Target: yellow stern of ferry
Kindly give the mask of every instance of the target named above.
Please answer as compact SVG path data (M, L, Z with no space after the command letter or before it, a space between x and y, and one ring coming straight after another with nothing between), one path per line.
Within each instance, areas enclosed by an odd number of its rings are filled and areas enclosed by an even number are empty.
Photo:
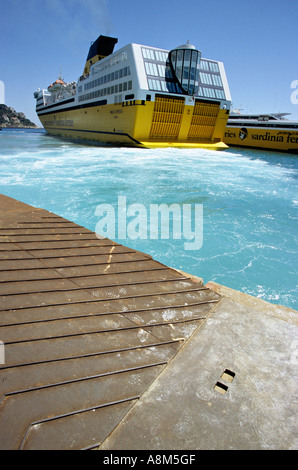
M184 98L175 98L156 95L154 102L146 102L144 106L140 106L137 108L134 132L134 138L147 148L163 148L167 147L186 148L224 149L229 147L222 141L224 134L228 117L227 111L220 108L220 104L199 101L191 99L191 105L185 104Z

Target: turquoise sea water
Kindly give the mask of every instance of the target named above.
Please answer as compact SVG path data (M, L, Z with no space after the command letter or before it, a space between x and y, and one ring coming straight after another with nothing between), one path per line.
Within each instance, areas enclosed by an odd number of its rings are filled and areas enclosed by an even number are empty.
M150 235L142 239L114 239L120 243L150 254L157 260L165 264L203 278L205 283L211 280L274 303L298 309L297 289L298 191L298 156L267 151L232 148L226 151L210 151L199 149L141 149L101 147L72 143L51 137L40 130L8 130L0 131L0 192L26 203L49 210L94 231L99 218L95 213L97 206L105 203L113 206L117 215L118 196L124 196L128 207L135 203L141 204L149 213L150 204L178 204L182 209L184 204L203 206L203 246L198 250L185 250L185 239L175 239L171 231L168 239L150 239Z

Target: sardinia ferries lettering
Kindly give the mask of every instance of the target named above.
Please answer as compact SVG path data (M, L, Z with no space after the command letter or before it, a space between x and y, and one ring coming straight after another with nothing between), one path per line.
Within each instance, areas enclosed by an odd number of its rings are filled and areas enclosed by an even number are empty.
M286 143L293 144L298 144L298 132L288 132L290 131L284 132L280 131L280 132L272 134L271 132L267 131L264 133L254 133L250 135L250 138L255 141L266 141ZM238 134L235 132L228 131L225 133L225 137L233 139L238 137L239 139L243 141L249 136L247 128L241 128Z
M252 136L251 136L253 140L264 141L280 142L291 143L295 144L298 143L298 134L289 132L290 133L283 133L284 135L281 133L273 134L273 135L269 132L264 133L266 134L252 134Z
M225 134L225 137L230 138L236 138L238 137L242 140L246 139L248 134L248 132L246 128L241 128L238 135L237 134L236 132L232 132L228 130Z

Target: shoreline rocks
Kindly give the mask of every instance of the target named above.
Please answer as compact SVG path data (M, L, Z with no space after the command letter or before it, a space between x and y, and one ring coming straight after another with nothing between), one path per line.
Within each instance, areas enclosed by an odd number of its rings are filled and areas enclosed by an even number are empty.
M3 104L0 104L0 128L37 128L38 126L26 118L25 114L21 112L16 112L14 108L7 106Z

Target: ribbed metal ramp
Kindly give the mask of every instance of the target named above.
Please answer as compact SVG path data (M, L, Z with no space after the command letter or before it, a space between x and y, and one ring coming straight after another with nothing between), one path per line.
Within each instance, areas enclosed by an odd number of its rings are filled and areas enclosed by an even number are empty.
M0 449L85 449L99 447L144 392L178 352L183 343L197 328L221 297L192 279L154 260L149 256L106 239L98 239L94 233L52 213L26 205L5 196L0 196L0 295L0 340L4 343L5 361L0 367Z

